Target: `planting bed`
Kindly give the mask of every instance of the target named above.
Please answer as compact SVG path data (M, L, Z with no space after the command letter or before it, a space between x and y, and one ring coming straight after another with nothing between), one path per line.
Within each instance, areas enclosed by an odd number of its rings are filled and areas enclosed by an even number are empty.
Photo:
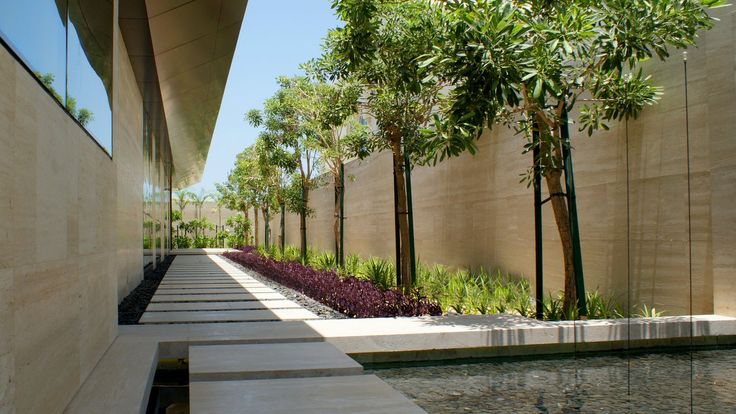
M133 325L137 324L144 312L170 265L176 256L174 255L168 255L155 269L149 268L144 272L144 278L138 286L127 296L123 300L118 306L118 323L121 325Z
M281 262L261 256L251 246L240 251L224 253L223 256L281 284L296 290L350 317L358 318L437 315L442 313L439 305L424 298L414 298L407 296L396 290L381 290L370 282L353 277L341 277L334 272L316 270L295 262Z

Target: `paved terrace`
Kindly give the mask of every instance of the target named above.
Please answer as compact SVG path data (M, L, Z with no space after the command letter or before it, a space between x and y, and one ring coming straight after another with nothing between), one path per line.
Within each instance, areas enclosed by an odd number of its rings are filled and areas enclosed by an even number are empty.
M642 319L616 320L564 322L542 322L511 315L319 320L315 315L262 284L211 250L177 255L142 318L141 325L120 327L118 336L66 410L70 413L145 412L152 380L159 360L165 358L186 358L189 362L191 413L279 413L288 412L313 413L420 413L424 411L375 376L363 374L360 362L381 362L490 356L508 356L619 349L690 344L711 345L736 344L736 319L714 315Z

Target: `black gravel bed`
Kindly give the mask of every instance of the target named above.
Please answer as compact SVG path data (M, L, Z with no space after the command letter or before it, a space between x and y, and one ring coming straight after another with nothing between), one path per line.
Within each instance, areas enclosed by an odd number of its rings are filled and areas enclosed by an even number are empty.
M297 291L282 285L258 273L251 269L246 267L223 256L220 256L236 267L255 279L285 296L286 298L295 302L323 319L346 319L347 316Z
M139 321L164 276L176 255L169 255L157 266L155 270L148 266L144 273L144 278L138 286L127 296L122 301L118 306L118 325L136 325Z

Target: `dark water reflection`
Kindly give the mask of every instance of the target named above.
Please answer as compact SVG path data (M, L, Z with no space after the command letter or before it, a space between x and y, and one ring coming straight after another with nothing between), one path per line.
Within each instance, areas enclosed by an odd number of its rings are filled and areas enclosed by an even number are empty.
M476 363L469 364L378 369L373 372L412 399L430 413L687 413L691 412L702 413L736 413L736 349L700 351L689 353L657 353L626 356L602 356L569 359L530 360Z

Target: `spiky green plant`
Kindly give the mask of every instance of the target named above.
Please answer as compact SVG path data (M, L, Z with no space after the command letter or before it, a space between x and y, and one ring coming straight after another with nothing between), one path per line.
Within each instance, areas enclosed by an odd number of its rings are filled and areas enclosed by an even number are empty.
M362 264L359 275L373 282L374 284L382 289L389 289L395 286L396 273L393 264L387 260L375 257L371 257Z

